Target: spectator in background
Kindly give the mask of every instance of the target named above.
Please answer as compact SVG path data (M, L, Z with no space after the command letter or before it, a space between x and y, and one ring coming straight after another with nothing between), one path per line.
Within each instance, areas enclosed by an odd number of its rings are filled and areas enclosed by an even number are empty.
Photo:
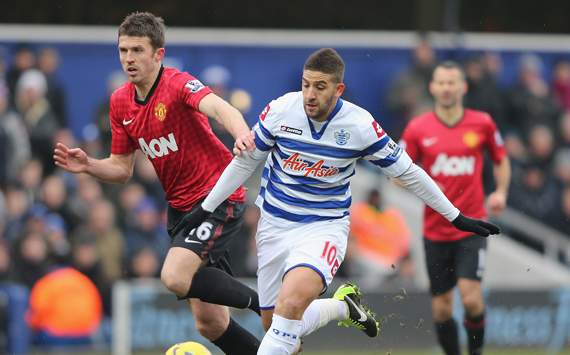
M48 243L45 238L40 232L32 231L26 231L14 244L14 256L13 260L15 281L20 283L30 288L42 277L48 272L50 267Z
M528 133L528 148L529 158L534 164L538 165L543 169L545 173L550 173L552 169L552 162L555 146L554 137L550 127L543 125L537 125L532 127Z
M520 58L519 79L518 83L511 89L509 97L509 111L508 123L510 127L518 129L518 133L524 134L530 130L532 126L539 124L555 129L556 126L562 113L561 109L542 76L543 68L542 61L537 55L527 54Z
M164 260L170 245L170 241L163 225L161 225L160 212L157 207L155 202L148 198L144 198L135 208L134 223L125 230L126 254L129 259L133 257L138 251L146 247L154 247L158 256L160 261Z
M128 277L135 279L147 279L156 278L159 276L161 261L155 250L150 246L143 246L136 251L129 259L128 272Z
M545 171L542 165L532 162L528 162L523 166L522 176L519 176L514 179L510 189L508 204L532 217L543 221L548 224L552 224L555 217L553 213L558 208L560 199L560 189L548 171Z
M31 47L26 44L21 44L15 49L11 66L8 70L6 74L6 81L9 91L12 96L10 100L10 106L14 108L16 107L16 100L15 96L17 84L19 80L22 73L35 67L36 63L36 56L34 52Z
M60 58L59 54L55 48L45 47L39 51L37 59L38 69L45 75L47 86L46 97L55 116L57 118L59 127L68 127L66 110L65 89L57 77L57 73L60 62Z
M122 277L125 251L125 242L122 234L115 224L115 207L107 200L102 199L94 202L91 206L88 223L85 229L76 232L74 240L78 238L82 235L90 235L94 240L101 258L101 266L106 279L110 283L116 281Z
M80 217L69 204L74 198L73 196L69 196L65 184L63 176L54 174L46 177L41 186L39 199L47 208L50 212L55 213L62 217L64 220L64 224L68 225L70 230L73 230L81 221Z
M501 131L508 131L506 119L506 99L504 94L492 75L489 74L486 70L481 56L474 56L466 61L464 65L468 89L464 99L465 106L469 108L486 112L490 114L493 118Z
M364 270L359 273L370 287L377 287L387 277L396 273L396 267L410 252L411 233L401 212L395 208L384 208L380 191L374 189L369 191L366 201L360 202L353 205L350 216L350 235L356 242L359 258L355 260L359 263L359 268Z
M47 82L44 75L38 70L34 69L30 69L22 73L16 85L16 102L18 111L22 116L26 125L30 137L32 152L33 156L39 159L42 163L44 170L49 173L54 170L54 165L52 161L52 154L53 138L59 128L59 120L54 114L46 97L47 89Z
M552 89L555 97L560 105L564 110L569 111L570 109L570 62L564 60L557 63L554 68L553 75Z
M556 138L557 140L557 148L570 148L570 111L566 111L560 118L558 130L557 129L558 134Z
M397 76L395 81L392 83L388 93L387 102L388 107L395 116L394 125L390 130L392 138L397 140L400 136L407 122L414 116L429 110L432 104L432 100L428 90L428 86L431 79L431 75L436 63L436 55L427 37L421 37L413 52L412 65Z
M89 278L95 285L101 295L103 306L103 313L110 317L112 313L111 302L111 290L112 284L103 269L102 260L102 255L97 245L97 236L90 234L77 235L74 241L71 254L71 266Z
M17 185L10 185L5 189L6 213L6 224L3 239L11 243L20 235L24 228L26 220L28 208L30 207L30 200L27 195L25 190L21 187Z
M5 186L7 182L13 182L17 180L17 175L26 161L30 158L31 150L29 137L25 126L21 117L14 111L9 108L9 94L7 88L0 81L0 137L0 144L3 148L2 152L2 163L0 167L0 187Z
M50 272L43 277L33 286L30 296L30 305L27 315L28 323L35 333L35 340L37 344L52 346L71 345L82 345L91 343L91 337L99 328L102 318L102 303L98 290L90 279L78 271L69 267L65 267Z
M21 183L22 188L24 189L30 202L38 200L40 195L40 188L44 173L43 167L40 161L36 159L32 159L26 162L19 173L18 182Z

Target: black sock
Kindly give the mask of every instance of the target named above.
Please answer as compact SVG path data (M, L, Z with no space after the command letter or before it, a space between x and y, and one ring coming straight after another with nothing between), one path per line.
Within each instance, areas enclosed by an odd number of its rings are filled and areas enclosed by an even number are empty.
M481 355L483 352L484 339L485 325L485 313L480 314L480 315L473 317L466 314L464 321L464 326L467 332L468 340L468 347L470 355Z
M219 338L211 342L224 351L225 354L232 355L256 355L260 344L258 339L231 318L230 317L230 322L226 330Z
M213 267L201 267L194 276L190 289L186 298L197 298L205 302L233 307L240 309L248 308L254 311L259 315L260 313L258 296L257 292L237 280L225 272Z
M435 322L435 326L438 340L446 355L459 355L461 354L459 346L458 334L457 325L456 321L452 317L448 320L443 322Z

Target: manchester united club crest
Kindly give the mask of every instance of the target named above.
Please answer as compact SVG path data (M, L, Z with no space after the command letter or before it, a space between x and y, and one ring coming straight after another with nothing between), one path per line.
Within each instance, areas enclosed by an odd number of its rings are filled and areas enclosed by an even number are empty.
M478 134L472 131L469 131L463 134L463 141L466 146L470 148L475 148L479 143L480 139Z
M163 121L165 120L167 112L167 109L165 104L161 102L159 102L155 107L154 112L157 119L162 122Z
M334 134L335 139L337 144L340 145L346 145L348 141L350 138L350 133L344 129L340 129L339 131L335 131Z

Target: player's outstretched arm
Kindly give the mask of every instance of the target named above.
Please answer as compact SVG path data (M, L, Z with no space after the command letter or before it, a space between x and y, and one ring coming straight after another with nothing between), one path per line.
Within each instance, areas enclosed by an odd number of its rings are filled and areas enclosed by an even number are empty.
M197 227L224 201L240 186L243 185L252 174L260 163L265 161L269 152L264 152L256 149L252 152L245 151L242 155L234 157L232 161L226 168L212 190L200 206L187 213L173 230L173 235L180 233L188 234L193 229Z
M215 94L209 94L200 101L199 110L206 115L213 118L225 128L235 139L234 154L239 155L245 151L252 151L255 149L255 145L253 137L250 132L250 130L241 113L227 102Z
M450 202L437 185L425 171L418 166L412 163L408 169L404 173L397 177L398 184L411 191L424 201L426 204L439 213L454 225L458 229L480 235L486 237L493 234L498 234L500 231L499 227L491 223L467 217L461 214L459 210Z
M133 173L134 161L134 153L119 155L112 154L109 158L99 160L89 157L81 148L70 148L62 143L57 143L54 152L53 158L56 166L73 173L86 173L106 182L117 183L124 183L129 180Z

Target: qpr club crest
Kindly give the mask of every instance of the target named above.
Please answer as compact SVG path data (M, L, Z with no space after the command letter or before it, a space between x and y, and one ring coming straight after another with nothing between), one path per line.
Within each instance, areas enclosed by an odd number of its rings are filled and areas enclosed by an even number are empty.
M344 129L340 129L339 131L335 131L334 134L335 139L337 144L340 145L346 145L350 137L350 133Z

